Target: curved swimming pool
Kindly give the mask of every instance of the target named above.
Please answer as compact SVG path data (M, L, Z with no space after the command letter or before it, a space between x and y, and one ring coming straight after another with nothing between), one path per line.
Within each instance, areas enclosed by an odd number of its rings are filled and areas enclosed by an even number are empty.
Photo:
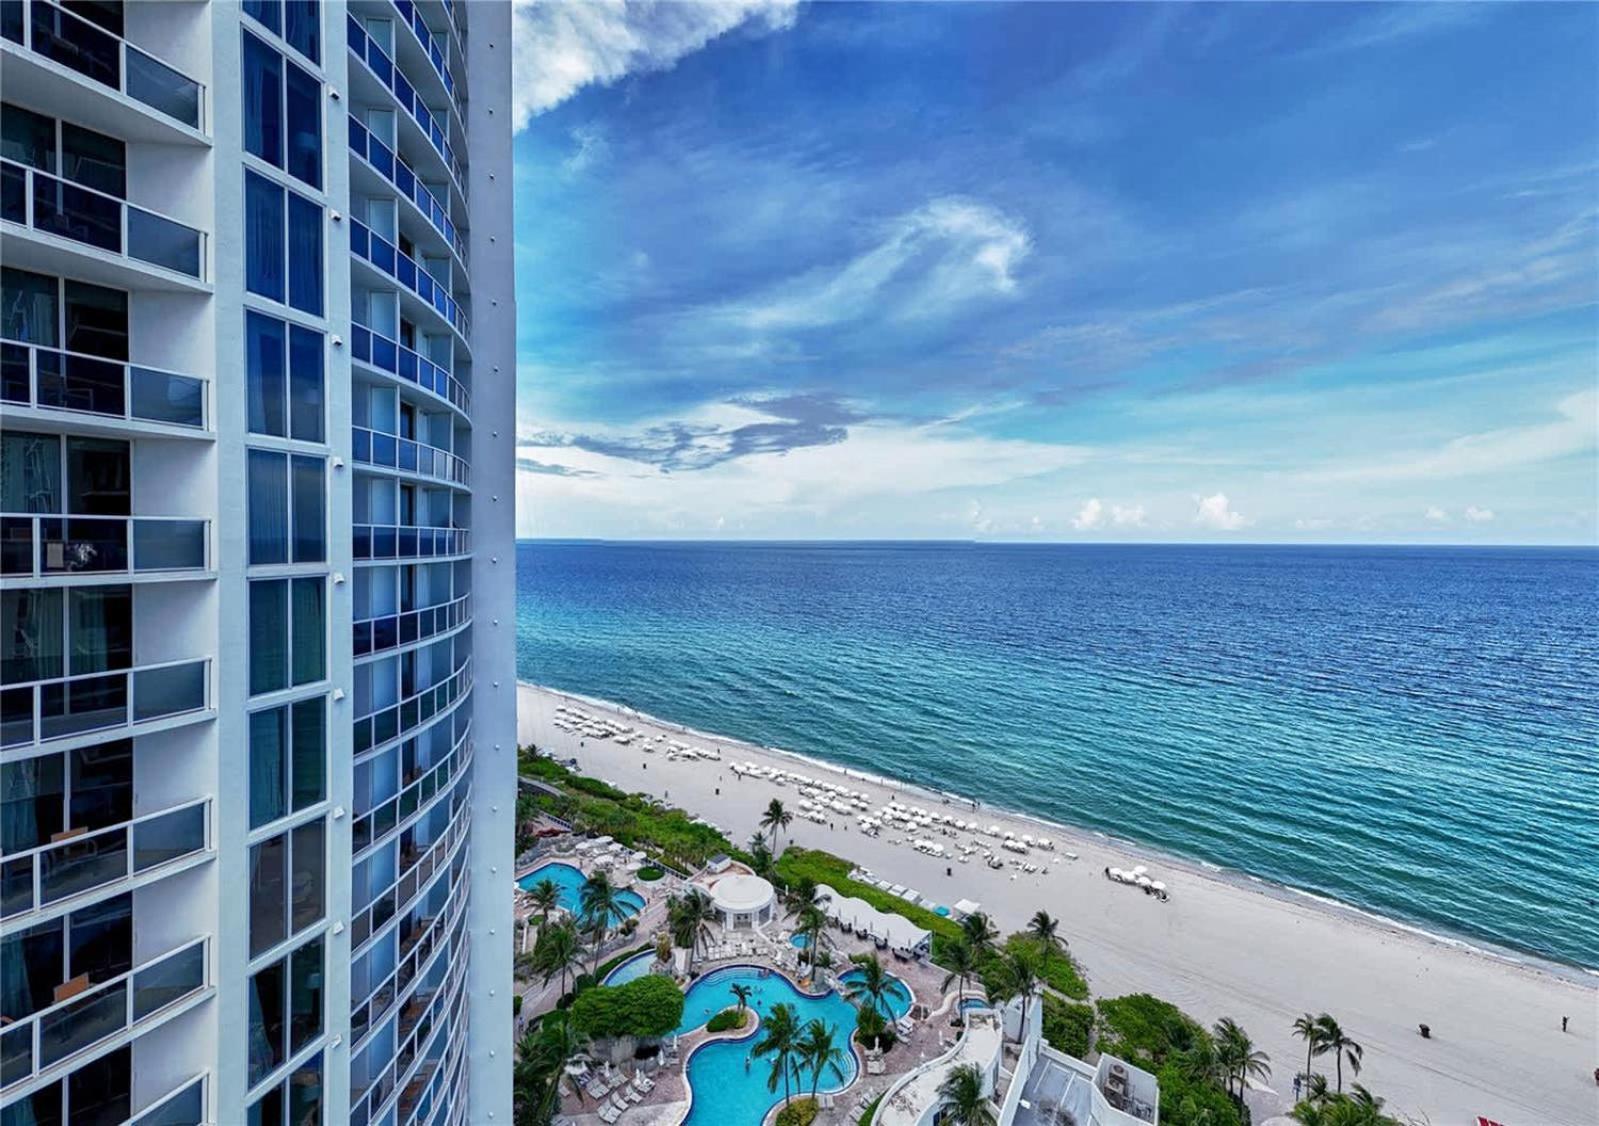
M655 952L651 950L639 954L619 964L606 974L601 984L608 986L615 986L628 983L649 974L656 960Z
M558 861L545 862L519 879L517 883L522 890L527 891L544 879L553 880L559 891L559 906L575 916L581 913L581 889L586 879L581 870L570 864ZM618 898L624 917L635 915L643 908L645 901L638 893L626 889L618 891Z
M898 977L892 974L888 975L889 987L878 1002L878 1009L883 1015L891 1020L897 1020L908 1013L912 1005L913 996L909 987ZM864 971L860 969L852 969L841 975L839 980L846 986L860 981L864 976Z
M738 1003L731 986L741 984L751 989L747 1004L764 1018L779 1002L792 1005L802 1026L817 1018L833 1027L836 1045L845 1053L840 1065L841 1077L825 1071L818 1091L838 1092L853 1083L859 1066L850 1041L856 1022L856 1008L835 991L819 996L801 992L787 977L773 970L747 965L721 968L701 977L688 989L680 1034L702 1027L712 1015ZM780 1079L775 1094L766 1085L773 1065L772 1059L752 1056L759 1029L739 1039L713 1041L695 1049L685 1065L693 1103L683 1126L741 1126L758 1124L771 1108L783 1100L783 1085ZM808 1070L802 1069L796 1092L809 1094L811 1078Z

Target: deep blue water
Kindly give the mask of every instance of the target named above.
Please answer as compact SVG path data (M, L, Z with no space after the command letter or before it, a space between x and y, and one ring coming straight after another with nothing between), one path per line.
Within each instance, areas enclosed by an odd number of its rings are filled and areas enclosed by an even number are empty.
M525 542L518 546L518 676L626 704L674 721L935 786L1283 882L1412 922L1599 968L1599 553L1593 550L912 544L603 544Z

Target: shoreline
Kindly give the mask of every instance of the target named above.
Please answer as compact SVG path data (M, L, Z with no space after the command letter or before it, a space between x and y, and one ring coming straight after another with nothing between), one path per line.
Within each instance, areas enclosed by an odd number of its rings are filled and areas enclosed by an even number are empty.
M1433 929L1435 924L1398 918L1320 892L1182 854L1092 828L1053 821L1038 815L975 799L967 795L864 770L803 753L709 732L610 700L518 679L518 689L529 689L624 716L717 745L777 756L792 762L940 803L956 803L1006 819L1027 822L1045 829L1059 841L1081 846L1097 845L1185 872L1189 875L1225 883L1241 891L1266 895L1284 902L1306 906L1342 920L1386 932L1410 936L1445 948L1585 986L1599 985L1599 968L1564 962L1536 952L1504 946L1476 936Z

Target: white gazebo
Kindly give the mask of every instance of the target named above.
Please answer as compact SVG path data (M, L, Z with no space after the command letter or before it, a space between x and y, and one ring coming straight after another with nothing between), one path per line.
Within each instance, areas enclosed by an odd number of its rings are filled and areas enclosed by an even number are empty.
M772 921L776 907L776 894L772 882L752 873L731 869L705 882L704 887L724 927L729 929L752 928Z

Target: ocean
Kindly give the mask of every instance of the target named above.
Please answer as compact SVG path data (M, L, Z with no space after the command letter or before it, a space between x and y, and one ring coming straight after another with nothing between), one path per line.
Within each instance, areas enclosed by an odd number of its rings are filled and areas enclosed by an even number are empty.
M1297 888L1427 929L1599 969L1599 550L1364 547L994 545L961 543L608 543L525 541L518 545L518 677L631 706L669 720L943 789Z

